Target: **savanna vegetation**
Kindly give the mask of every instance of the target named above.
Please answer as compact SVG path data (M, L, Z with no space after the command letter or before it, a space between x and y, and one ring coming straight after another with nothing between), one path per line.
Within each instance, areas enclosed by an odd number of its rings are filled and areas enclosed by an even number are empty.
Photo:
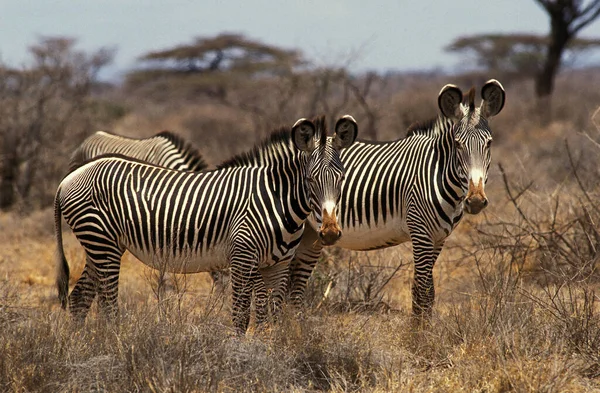
M39 392L95 391L122 392L278 391L591 392L600 390L600 114L600 69L563 67L554 82L551 121L539 114L535 78L512 78L514 69L505 69L506 81L486 68L462 74L421 73L351 74L345 66L317 67L295 50L278 48L235 34L221 34L141 56L140 65L120 84L99 83L97 74L111 59L112 51L105 49L92 53L81 52L72 38L45 38L31 47L32 61L24 68L0 68L0 242L0 391ZM409 244L371 253L328 248L310 282L306 305L302 310L287 308L279 320L251 330L245 337L236 336L231 325L228 289L213 288L209 275L174 276L168 279L126 254L121 268L120 318L109 324L93 311L82 326L76 323L59 307L54 282L53 195L75 147L94 130L103 129L130 136L145 137L167 128L190 140L212 165L247 149L277 126L322 113L332 118L349 112L357 119L362 138L388 140L403 137L409 124L436 116L438 91L448 82L466 89L497 77L507 90L506 109L490 123L494 139L492 168L486 191L491 205L478 216L466 216L447 242L434 271L437 295L433 318L428 326L414 327L410 309L411 254ZM65 229L65 248L75 282L83 267L84 254L76 239Z

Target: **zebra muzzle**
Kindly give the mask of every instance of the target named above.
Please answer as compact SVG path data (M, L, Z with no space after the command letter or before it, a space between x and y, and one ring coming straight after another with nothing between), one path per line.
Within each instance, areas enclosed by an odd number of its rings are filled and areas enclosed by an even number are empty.
M338 224L336 216L334 210L331 215L325 210L323 210L323 218L321 228L319 232L319 236L323 245L328 246L335 244L339 239L342 235L342 231Z
M476 187L472 180L469 180L469 187L467 195L464 201L465 211L470 214L477 214L483 210L488 204L488 200L485 194L483 182L481 178L480 178L477 186Z

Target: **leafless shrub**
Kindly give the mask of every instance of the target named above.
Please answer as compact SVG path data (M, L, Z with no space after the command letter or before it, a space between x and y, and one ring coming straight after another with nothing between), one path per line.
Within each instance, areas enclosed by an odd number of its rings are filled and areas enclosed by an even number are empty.
M343 312L353 311L357 312L378 311L390 311L389 294L385 289L398 271L407 267L407 262L401 259L391 262L380 257L367 253L354 252L334 248L324 251L322 259L317 266L307 285L306 298L309 305L318 309L324 306L328 309Z
M0 208L9 209L17 203L24 203L26 207L47 206L52 199L54 186L67 169L65 162L72 147L65 139L82 139L98 118L98 107L91 104L98 71L112 60L112 51L104 48L90 55L74 49L75 40L61 37L42 38L39 43L30 47L33 60L32 65L19 70L0 64L0 158Z

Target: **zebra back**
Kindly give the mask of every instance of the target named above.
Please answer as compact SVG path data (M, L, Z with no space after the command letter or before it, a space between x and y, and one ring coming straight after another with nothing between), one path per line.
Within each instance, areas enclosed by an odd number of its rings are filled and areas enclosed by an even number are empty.
M85 140L72 154L69 168L71 172L89 160L104 154L121 154L127 157L141 160L151 164L177 170L198 172L207 168L207 164L195 148L179 136L169 131L163 131L153 136L141 139L131 138L113 134L103 131L98 131Z

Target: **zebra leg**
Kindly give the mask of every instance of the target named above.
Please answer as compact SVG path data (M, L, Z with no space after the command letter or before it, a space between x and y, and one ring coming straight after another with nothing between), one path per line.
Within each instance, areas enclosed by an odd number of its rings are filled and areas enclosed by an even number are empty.
M233 256L231 259L231 274L232 296L232 314L233 324L239 334L244 334L248 328L250 316L250 307L252 291L254 289L256 280L262 280L258 271L258 267L256 258L242 258L239 256Z
M261 275L257 269L256 276L258 276L254 278L254 295L256 318L256 324L259 325L263 324L267 320L269 313L269 309L268 305L269 295L267 287Z
M320 257L323 246L316 231L307 223L300 243L296 250L295 255L289 267L290 273L290 298L292 305L299 307L303 305L306 286L308 281Z
M265 302L266 308L270 304L273 317L276 318L280 312L282 307L288 286L289 274L289 266L290 264L288 260L282 260L271 266L260 269L261 274L265 289L265 290L259 294L265 297ZM269 300L268 289L271 289L271 295Z
M421 318L427 318L431 317L435 294L433 274L433 268L444 244L434 245L428 236L413 236L414 274L412 292L412 304L413 316Z
M83 321L85 318L97 293L97 281L93 274L89 257L86 257L86 263L82 273L69 296L69 309L72 315L77 319Z
M115 253L105 254L105 258L100 261L93 262L95 273L98 278L98 303L100 313L109 318L113 319L117 316L118 310L118 284L121 258L123 251L114 250Z

